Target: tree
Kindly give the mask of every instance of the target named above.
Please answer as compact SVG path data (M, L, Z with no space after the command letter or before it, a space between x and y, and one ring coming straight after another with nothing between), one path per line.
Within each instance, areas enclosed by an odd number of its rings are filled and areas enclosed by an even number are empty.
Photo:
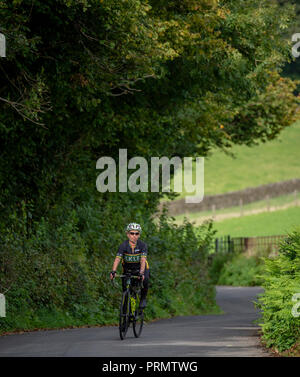
M55 0L12 0L0 0L1 33L7 37L7 58L0 60L1 75L0 88L1 178L0 176L2 217L22 199L35 201L38 216L42 216L60 197L75 203L84 200L88 192L95 194L95 161L104 154L117 158L119 148L128 148L129 156L205 156L214 146L227 150L234 144L253 144L274 138L295 120L299 99L292 94L296 84L289 79L280 77L280 71L290 55L290 45L281 38L281 31L286 29L294 15L294 6L279 7L275 0L173 0L168 2L160 0ZM153 199L153 209L160 195L145 194Z
M297 33L300 33L300 5L298 1L296 0L289 1L285 0L278 0L280 6L285 8L287 4L292 4L295 8L294 7L295 22L292 23L288 29L283 32L283 36L287 41L291 41L293 35ZM300 62L299 58L295 59L295 58L291 62L286 64L284 67L283 72L283 76L286 76L295 79L299 79L300 77ZM298 85L297 92L298 94L300 89L300 88Z

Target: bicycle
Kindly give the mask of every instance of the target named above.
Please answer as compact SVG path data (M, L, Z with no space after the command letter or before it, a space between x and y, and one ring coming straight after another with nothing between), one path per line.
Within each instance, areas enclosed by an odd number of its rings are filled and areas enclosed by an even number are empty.
M139 308L141 296L141 289L142 281L140 277L129 273L121 275L115 275L115 277L126 278L126 290L122 294L122 298L120 307L119 326L119 332L121 340L124 340L131 323L132 323L134 336L137 338L141 336L143 325L144 320L144 316L143 309ZM133 279L138 279L137 284L133 284Z

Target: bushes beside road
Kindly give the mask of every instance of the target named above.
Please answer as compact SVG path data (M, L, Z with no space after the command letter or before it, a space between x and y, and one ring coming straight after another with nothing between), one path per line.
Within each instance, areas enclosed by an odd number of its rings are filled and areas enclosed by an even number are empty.
M262 280L259 276L262 272L264 267L260 255L252 256L247 256L242 254L223 252L218 252L212 259L210 269L210 275L213 281L217 285L242 286L261 286Z
M135 220L141 223L143 230L142 239L149 244L149 262L151 270L151 283L146 314L146 320L176 315L205 313L215 310L215 289L208 277L208 249L213 236L211 223L206 223L196 235L194 229L188 222L181 226L174 225L172 220L163 213L156 226L139 204L139 212L132 203L110 200L103 203L90 200L82 205L69 209L66 203L53 209L49 217L32 223L30 210L24 205L21 217L16 214L10 218L11 227L0 229L0 293L5 292L6 300L6 318L0 318L0 333L17 330L31 330L37 328L52 328L74 326L114 324L118 323L118 315L121 286L119 280L114 288L109 279L109 273L118 246L126 237L123 230L135 210Z
M299 308L300 296L300 230L295 230L289 234L285 241L282 241L278 256L272 259L265 257L265 270L262 276L264 292L258 300L258 306L263 310L262 319L263 340L267 347L271 347L280 352L284 351L296 346L300 339L300 312Z
M262 272L263 268L263 264L259 257L255 256L247 257L244 255L237 255L231 260L226 262L221 270L218 282L219 285L244 286L257 286L261 285L262 281L258 275Z
M290 356L295 355L300 356L300 230L296 229L288 234L285 239L281 242L277 256L270 255L266 249L265 253L248 256L245 254L237 254L233 252L220 252L216 254L211 263L210 274L216 284L220 285L243 286L253 286L255 285L264 287L264 293L260 295L256 304L262 311L262 318L260 319L262 330L262 340L265 345L281 355L286 355Z

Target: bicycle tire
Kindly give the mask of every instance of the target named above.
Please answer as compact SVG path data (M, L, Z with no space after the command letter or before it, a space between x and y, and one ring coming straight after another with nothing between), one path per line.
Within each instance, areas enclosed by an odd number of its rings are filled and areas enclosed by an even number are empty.
M138 294L137 297L136 305L136 309L134 314L133 325L133 331L134 335L136 338L140 337L140 336L142 332L144 320L144 316L143 309L139 309L140 299L140 294Z
M130 307L129 303L130 299L128 291L124 291L126 292L123 292L122 297L120 308L119 328L119 332L121 340L124 340L130 324Z

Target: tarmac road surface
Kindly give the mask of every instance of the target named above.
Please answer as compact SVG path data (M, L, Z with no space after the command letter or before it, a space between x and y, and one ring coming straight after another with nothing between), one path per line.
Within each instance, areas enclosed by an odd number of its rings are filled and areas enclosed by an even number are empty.
M218 286L217 291L217 302L225 314L175 317L145 324L141 338L135 339L131 327L125 340L120 340L117 326L40 331L0 336L0 356L43 357L47 356L80 357L112 357L116 356L129 357L135 356L162 357L241 356L254 357L271 355L260 346L258 334L259 326L253 322L259 317L259 311L254 308L253 302L263 290L259 287L232 287Z

